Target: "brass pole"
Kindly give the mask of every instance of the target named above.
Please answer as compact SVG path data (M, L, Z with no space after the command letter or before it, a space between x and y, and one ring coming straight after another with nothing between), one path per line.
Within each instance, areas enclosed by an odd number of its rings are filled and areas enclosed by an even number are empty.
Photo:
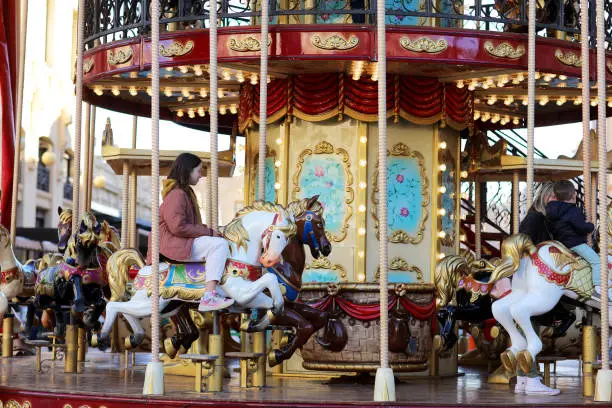
M207 381L207 391L212 392L221 392L223 388L223 379L224 357L222 330L219 320L219 312L213 312L214 315L213 320L213 327L212 334L209 334L209 354L212 355L218 356L216 360L213 363L213 370Z
M12 313L6 313L4 317L3 323L2 344L2 357L6 358L13 356L13 327L14 319Z
M593 363L596 357L595 334L594 326L588 325L584 325L582 331L583 329L583 394L585 397L589 397L593 396L594 392L593 367Z
M258 353L262 353L264 357L257 357L257 367L256 371L252 374L252 383L254 387L265 387L266 381L266 341L265 332L257 332L253 334L253 352Z
M66 335L65 339L66 343L65 362L65 373L77 373L77 364L78 342L77 337L78 327L74 324L66 325Z
M88 347L86 338L87 334L85 328L83 327L78 327L78 350L77 361L80 362L84 362L86 357L87 347Z

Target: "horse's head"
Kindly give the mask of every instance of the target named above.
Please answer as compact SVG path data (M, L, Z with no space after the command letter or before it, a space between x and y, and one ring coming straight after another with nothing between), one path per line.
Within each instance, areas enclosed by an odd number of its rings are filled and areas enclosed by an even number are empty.
M331 252L331 245L326 235L325 228L325 221L323 217L323 207L318 200L318 195L291 203L289 206L290 211L294 214L297 227L297 235L301 244L306 244L310 249L313 258L318 258L322 255L327 257Z
M262 254L259 260L264 267L271 267L275 265L281 260L283 251L292 237L296 234L297 228L293 216L283 210L275 213L272 222L262 234Z
M96 249L100 241L101 225L96 218L91 212L85 212L81 221L78 232L74 234L75 245L76 261L79 266L88 267L91 265L96 263Z
M58 250L62 253L64 253L66 249L72 233L72 209L64 209L60 206L58 206L58 212L60 219L58 225Z

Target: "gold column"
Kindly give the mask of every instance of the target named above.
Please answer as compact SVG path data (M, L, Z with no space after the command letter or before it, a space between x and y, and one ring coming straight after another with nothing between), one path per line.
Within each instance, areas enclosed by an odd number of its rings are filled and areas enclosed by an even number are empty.
M13 356L13 327L14 319L12 313L6 313L3 320L2 346L2 357L6 358Z
M222 334L209 334L209 355L217 355L218 357L213 363L213 371L207 380L207 392L221 392L223 388L223 371L224 367L223 344Z
M289 122L285 122L283 126L284 134L283 142L279 147L279 154L278 158L281 162L281 165L279 169L279 182L281 186L277 193L277 202L285 207L289 201L289 188L290 184L289 179L289 156L290 134L290 128L291 124Z
M257 367L256 371L252 374L252 383L254 387L265 387L266 381L266 339L265 332L257 332L252 334L253 340L253 353L263 353L263 357L259 357L257 360Z
M87 344L87 340L86 335L87 337L86 329L83 327L78 327L78 346L77 361L80 362L84 362L85 360L88 345Z
M461 153L461 138L459 134L457 138L457 143L455 159L456 160L455 179L455 204L456 208L455 215L455 228L456 232L455 237L455 252L457 255L460 253L461 233L461 159L460 161Z
M359 282L364 282L367 280L366 261L366 234L359 234L360 228L367 229L367 190L368 178L367 174L368 166L368 124L359 120L357 131L358 135L357 154L359 164L356 169L357 186L358 186L356 197L356 205L357 211L355 216L357 233L356 236L356 243L354 271L353 279L355 279ZM364 189L360 186L366 186ZM365 162L365 165L360 165Z
M65 339L66 343L65 362L65 373L77 373L77 349L78 345L77 334L78 329L76 325L70 324L66 326L66 335Z
M583 395L586 397L590 397L594 395L593 363L596 358L596 351L595 330L593 326L589 325L585 325L583 329Z

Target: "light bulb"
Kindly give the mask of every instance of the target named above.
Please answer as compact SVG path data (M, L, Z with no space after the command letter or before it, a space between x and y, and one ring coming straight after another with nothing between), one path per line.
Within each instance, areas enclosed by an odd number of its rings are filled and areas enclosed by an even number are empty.
M193 67L194 73L196 76L200 76L204 74L203 73L202 69L200 65L194 65Z
M505 105L507 106L511 105L514 101L514 97L512 96L507 96L504 102Z
M359 164L361 167L365 167L367 164L367 160L363 159L362 158L359 162Z
M252 85L256 85L258 81L258 77L256 73L252 74L250 78L250 82Z
M522 99L522 105L527 106L528 104L528 96L524 96Z
M481 116L481 112L479 111L475 111L474 114L474 119L475 121L479 119Z
M146 92L149 96L152 96L152 87L147 87Z
M359 188L361 189L365 189L367 187L367 183L362 181L362 182L359 183Z
M222 115L225 115L227 112L227 107L225 105L221 105L219 109L219 113Z
M361 236L365 235L366 231L366 229L362 227L361 226L358 230L358 234Z
M439 167L440 171L444 172L444 170L445 172L447 168L445 164L441 164Z
M365 281L365 275L362 273L361 272L358 276L358 280L362 282Z
M438 253L437 256L438 260L441 260L445 258L445 254L443 253Z
M363 212L362 213L366 211L366 206L362 204L361 206L360 204L358 208L359 212Z
M230 74L229 70L223 70L222 74L222 78L227 81L231 80L231 72Z
M206 89L205 88L201 88L199 93L202 98L206 98L208 95L208 93Z
M279 183L275 183L274 185L274 189L277 190L279 190L281 188L281 184Z
M464 81L462 80L457 81L457 85L456 83L457 88L464 88L465 84L464 86Z
M115 86L114 85L111 89L111 91L114 96L118 96L120 95L120 91L119 87Z
M447 190L445 186L440 186L438 190L441 194L445 194Z
M183 88L181 91L181 93L183 96L184 97L189 97L190 95L189 89L187 88Z
M205 109L203 107L199 107L201 108L198 108L198 114L200 117L204 117L205 115Z
M560 106L561 106L567 102L567 98L564 96L560 96L556 102L557 105Z
M224 97L224 93L223 89L219 88L221 89L218 89L218 98L222 98Z
M186 66L180 66L179 69L181 73L186 74L188 71L188 67Z
M478 84L478 82L474 80L472 80L469 85L467 90L474 91Z
M441 216L445 216L446 214L446 210L443 208L442 208L438 210L438 215Z
M464 170L463 172L462 170L460 174L461 178L465 178L464 179L468 177L468 172Z
M365 254L364 251L359 251L358 253L358 257L363 258Z
M277 138L276 140L276 144L280 145L282 144L282 140L281 138Z
M367 137L365 136L361 136L360 138L360 142L363 143L367 143Z
M275 163L275 167L279 168L280 166L281 168L281 164L282 164L280 160L276 160Z
M514 125L519 125L520 120L518 120L520 119L516 117L512 119L514 120L512 121Z
M188 114L189 118L193 118L195 117L195 113L193 109L189 109L188 112Z
M237 106L235 104L231 104L233 105L230 105L230 111L232 114L236 114L237 112Z
M442 150L447 148L447 143L444 141L442 141L439 146Z
M243 83L245 80L244 75L241 70L236 74L236 78L239 83Z
M103 88L98 86L97 85L94 89L94 93L99 96L103 95Z
M445 231L441 231L438 233L438 237L442 239L443 239L447 236L446 235Z
M164 91L164 95L167 97L171 97L173 93L172 88L168 87L166 87Z
M184 115L184 114L183 110L178 110L176 114L177 114L178 117L183 117Z

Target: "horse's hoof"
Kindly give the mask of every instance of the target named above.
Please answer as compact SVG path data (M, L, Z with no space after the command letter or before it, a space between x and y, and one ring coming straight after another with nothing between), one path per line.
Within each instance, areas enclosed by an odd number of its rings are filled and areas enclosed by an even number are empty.
M435 335L433 339L433 342L432 346L434 350L438 352L441 351L444 344L443 338L439 335Z
M531 354L528 350L523 350L519 352L517 356L518 366L524 373L528 373L531 371L533 364L533 358Z
M131 340L132 340L131 336L129 336L124 338L124 346L126 350L130 350L135 347Z
M268 362L270 367L273 367L279 364L277 353L277 350L271 350L268 354Z
M95 347L97 347L99 344L99 337L97 333L96 334L92 334L91 337L90 342L90 346Z
M171 359L175 358L177 354L177 350L174 346L171 339L167 337L164 341L164 349L166 353Z
M504 368L507 372L512 374L515 373L516 369L516 365L517 363L516 358L513 352L509 349L505 351L500 355L500 357L501 361Z

